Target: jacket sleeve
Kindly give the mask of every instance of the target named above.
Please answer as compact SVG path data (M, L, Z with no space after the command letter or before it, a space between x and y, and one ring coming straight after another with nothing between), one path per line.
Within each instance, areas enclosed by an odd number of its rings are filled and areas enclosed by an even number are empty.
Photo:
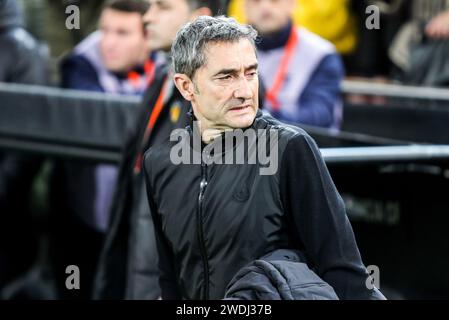
M330 54L323 59L313 74L308 84L301 95L299 101L299 109L297 121L299 123L324 127L339 126L339 121L336 108L341 108L341 95L340 84L344 76L344 68L339 54Z
M351 226L346 214L344 203L335 186L317 146L311 137L305 134L298 134L289 141L282 157L280 173L280 190L283 204L288 218L292 222L294 235L299 238L311 265L320 277L333 287L340 299L385 299L377 289L369 290L366 284L368 276L367 271L362 261Z
M144 156L143 166L147 191L147 195L150 209L154 225L155 237L159 257L158 262L160 275L159 276L159 282L161 290L161 295L163 300L180 300L182 297L176 279L174 264L174 257L167 239L162 229L162 223L160 215L158 212L157 205L153 198L153 188L151 184L151 148Z

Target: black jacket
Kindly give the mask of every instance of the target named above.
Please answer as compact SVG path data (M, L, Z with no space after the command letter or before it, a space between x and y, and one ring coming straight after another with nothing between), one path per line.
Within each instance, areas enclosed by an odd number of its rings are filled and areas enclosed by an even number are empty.
M155 227L159 252L160 282L163 299L220 299L224 297L226 287L234 275L248 263L277 249L296 249L305 252L308 261L319 277L332 286L340 299L365 299L378 298L377 292L368 290L365 284L368 274L359 253L351 226L346 214L344 204L334 185L316 144L308 134L299 128L288 126L259 111L251 128L266 131L271 129L278 132L278 145L272 145L272 152L278 152L279 170L273 175L260 175L261 163L236 165L222 164L173 164L170 158L170 152L177 142L168 141L164 144L148 149L144 159L148 197ZM192 150L192 138L195 131L190 130L190 138L182 141L194 155L198 150ZM222 138L212 143L222 143Z
M36 244L35 229L31 216L31 212L29 203L33 182L43 163L43 157L29 154L26 155L0 150L0 289L7 283L29 268L36 254L37 248ZM23 27L23 21L17 0L0 0L0 82L45 85L48 79L47 72L47 59L46 52L42 50L38 43ZM11 113L11 117L18 116ZM6 102L1 100L0 105Z
M225 298L227 300L339 300L332 287L321 279L307 266L306 261L301 252L293 250L278 249L252 262L248 265L238 271L227 287Z
M188 123L188 113L190 106L173 86L166 88L165 92L164 107L151 133L147 142L143 144L144 133L164 82L172 82L167 77L167 67L162 67L156 71L156 77L144 96L141 109L136 120L136 126L130 129L123 151L118 180L111 207L110 225L100 259L95 281L93 295L95 299L156 299L161 295L158 283L157 252L154 235L152 218L149 211L142 172L135 174L134 170L139 154L143 154L149 146L163 142L170 134L173 129L185 127Z
M153 223L148 204L143 176L143 172L136 175L133 171L139 152L143 154L150 145L157 145L163 143L173 130L179 128L185 128L189 122L190 103L185 100L174 86L171 78L167 78L167 66L161 66L156 72L156 77L144 95L141 109L137 117L135 125L128 133L125 145L123 149L117 184L111 208L110 224L103 249L100 258L95 281L93 295L94 299L154 299L160 296L157 247L155 241ZM146 143L142 145L145 129L165 80L171 83L166 90L166 97L163 109ZM262 101L264 94L263 84L261 82L258 101Z

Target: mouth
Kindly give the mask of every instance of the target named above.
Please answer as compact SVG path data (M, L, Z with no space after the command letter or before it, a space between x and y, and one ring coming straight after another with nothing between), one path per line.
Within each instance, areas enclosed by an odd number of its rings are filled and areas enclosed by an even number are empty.
M247 105L240 106L236 106L229 109L229 111L240 111L250 108L251 105L247 104Z

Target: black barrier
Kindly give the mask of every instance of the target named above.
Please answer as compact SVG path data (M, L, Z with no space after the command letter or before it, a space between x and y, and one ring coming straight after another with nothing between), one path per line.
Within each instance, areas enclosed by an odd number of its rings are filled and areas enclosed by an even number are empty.
M342 130L348 132L353 132L391 139L403 140L416 143L443 144L449 144L449 90L444 88L418 87L387 84L379 84L366 82L344 81L341 88L345 94L355 94L367 97L382 97L377 104L371 103L345 103Z
M0 83L0 148L9 150L35 153L53 157L59 157L92 161L114 163L120 161L120 152L128 127L133 125L140 101L139 97L132 97L36 86ZM358 133L350 133L314 127L300 126L314 137L320 147L341 147L395 145L406 145L406 141L382 138Z
M401 140L418 143L445 144L449 144L449 105L445 108L437 107L433 108L429 108L416 105L416 102L408 103L404 101L401 106L391 104L387 105L364 105L346 104L344 108L344 118L342 130L349 132L355 132L378 137ZM423 106L426 103L422 102Z
M102 162L117 162L120 158L120 151L128 128L134 124L140 101L140 97L133 97L37 86L0 83L0 148L11 150L39 153L51 156L76 158ZM428 106L418 99L422 103L416 102L402 105L392 104L388 106L358 105L346 105L342 131L338 131L301 125L317 142L321 148L384 146L395 146L416 143L449 144L449 106ZM445 98L448 91L435 89L439 98ZM428 98L430 89L423 89L427 94L422 93L423 97ZM401 91L396 87L390 96ZM362 90L356 86L356 92Z
M110 162L115 162L119 160L121 148L128 128L134 124L135 119L140 102L140 98L81 91L57 89L47 87L0 83L0 147L11 150L33 152L53 156L69 157Z

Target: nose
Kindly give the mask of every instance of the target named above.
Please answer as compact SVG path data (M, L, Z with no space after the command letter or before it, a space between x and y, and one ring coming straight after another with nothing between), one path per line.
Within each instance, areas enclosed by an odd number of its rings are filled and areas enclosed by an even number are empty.
M238 99L243 99L245 100L254 98L253 97L253 92L251 88L250 84L248 80L245 76L241 77L236 88L234 91L234 97Z
M266 12L268 11L270 14L272 9L271 4L272 0L261 0L263 1L259 1L259 7L261 11Z

